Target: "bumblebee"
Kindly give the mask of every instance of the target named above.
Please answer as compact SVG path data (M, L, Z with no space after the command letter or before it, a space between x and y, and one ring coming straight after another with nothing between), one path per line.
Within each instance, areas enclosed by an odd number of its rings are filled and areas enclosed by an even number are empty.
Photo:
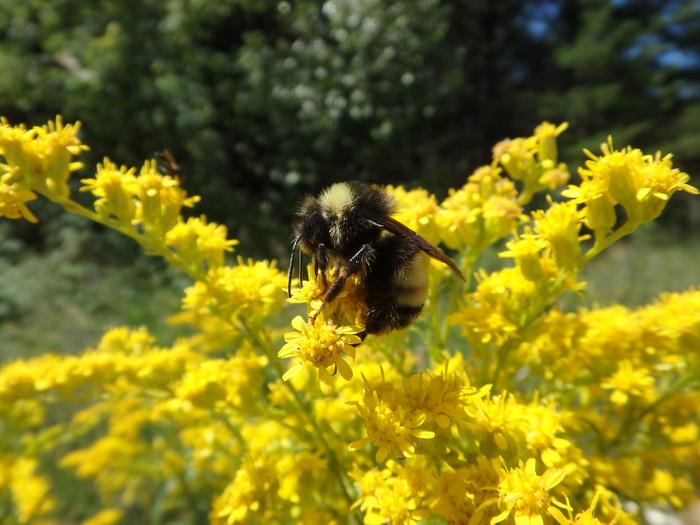
M391 216L396 210L396 205L391 195L381 188L358 182L334 183L317 197L307 197L300 206L293 228L293 241L288 274L288 292L290 296L295 253L299 250L313 258L315 274L325 280L326 270L331 262L336 263L336 276L324 293L320 310L338 296L349 276L359 273L365 285L367 307L366 334L379 334L405 327L419 315L427 299L429 256L446 264L464 281L462 273L452 259L427 240ZM298 267L301 273L301 259Z

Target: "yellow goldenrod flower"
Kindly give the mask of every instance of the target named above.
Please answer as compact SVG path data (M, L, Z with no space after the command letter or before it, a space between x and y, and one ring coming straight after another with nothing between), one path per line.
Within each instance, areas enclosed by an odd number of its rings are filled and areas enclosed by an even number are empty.
M627 404L631 396L640 397L646 402L650 402L655 398L654 378L648 369L629 360L624 360L619 363L617 371L609 378L600 384L605 389L612 390L610 397L610 401L616 405L623 405Z
M539 237L548 243L559 267L569 270L577 271L581 268L582 260L580 241L586 238L579 235L581 226L582 215L577 211L575 204L569 202L565 203L551 203L547 211L537 210L532 213L535 232Z
M318 486L319 483L327 485L326 462L316 454L305 452L289 452L267 451L267 453L253 453L244 459L233 480L215 501L210 516L211 523L215 525L230 525L241 522L276 523L288 521L289 517L299 514L303 497L312 484ZM310 501L308 506L317 507L318 501Z
M274 262L246 260L239 257L237 266L225 266L213 268L208 271L204 280L198 281L192 286L186 289L183 304L183 309L195 311L203 315L216 315L230 321L245 312L248 322L257 321L270 315L282 307L283 301L282 291L287 279L276 267Z
M346 380L351 380L353 373L351 367L345 359L345 355L355 359L355 346L361 344L361 340L356 334L360 331L356 328L336 325L331 321L326 321L322 312L313 321L305 322L301 316L295 317L291 323L296 332L288 332L284 337L286 344L279 350L278 358L295 358L296 362L287 370L283 377L285 381L297 374L307 364L317 368L320 384L327 390L332 389L332 379L331 375L337 372Z
M365 326L367 314L366 292L362 276L357 273L347 278L341 291L333 301L323 306L324 317L340 326L344 325L357 327L359 333ZM322 299L328 289L333 283L340 269L334 264L330 265L324 276L319 273L317 278L311 263L307 268L308 279L303 281L301 287L292 288L292 296L288 299L288 303L307 303L307 315L312 318L318 314L322 305Z
M618 520L619 515L613 518L612 520L605 523L596 518L594 514L601 493L597 491L588 508L585 511L578 513L574 518L568 497L565 494L566 504L561 508L567 509L568 517L565 517L563 513L554 507L550 508L550 513L560 525L614 525Z
M612 138L608 136L608 141L601 146L602 156L597 156L587 150L583 150L589 158L585 168L578 169L583 181L593 181L609 195L614 202L620 204L624 207L630 221L637 224L655 219L662 211L671 195L677 191L684 191L695 194L699 191L686 183L690 176L673 167L671 155L662 156L657 152L655 156L643 154L640 150L629 146L621 150L615 150L612 143Z
M16 219L23 218L31 222L37 222L37 217L26 207L26 202L36 199L36 195L32 191L18 189L15 185L9 185L1 182L0 178L0 217L6 217L12 219Z
M543 172L538 181L539 186L550 190L554 190L567 183L570 177L568 167L563 162L556 165L550 161L543 161L542 166Z
M455 469L444 469L435 481L435 486L429 501L431 510L449 523L468 525L476 514L479 507L482 503L494 497L499 480L498 471L494 466L493 461L489 461L485 456L480 455L473 464L467 467Z
M212 523L229 525L245 521L249 514L255 514L259 513L264 522L265 515L268 510L264 503L272 494L278 479L275 467L275 458L270 455L262 455L253 459L247 459L235 475L235 479L215 501L211 517Z
M428 514L425 510L420 508L420 499L407 478L393 473L396 468L395 464L391 464L389 468L379 471L373 470L365 473L358 481L362 495L360 509L365 512L364 523L370 525L378 525L388 523L400 525L416 525L419 520L427 518ZM428 480L422 479L423 484Z
M106 157L102 164L98 164L94 178L81 179L83 185L79 190L83 192L89 191L98 198L94 204L94 208L101 217L114 217L126 225L130 225L135 216L136 210L135 199L138 188L135 173L135 168L119 167Z
M182 207L192 207L201 199L197 196L188 197L186 193L181 187L178 179L167 175L161 175L158 170L156 160L151 160L144 163L136 180L136 191L139 205L135 222L141 225L146 233L157 238L161 237L177 224Z
M233 247L237 245L240 241L227 238L227 228L223 225L212 223L208 223L205 217L189 218L185 222L181 220L166 233L165 244L173 248L197 273L224 265L224 253L233 251Z
M416 374L403 380L404 399L402 403L409 409L416 412L425 414L427 423L434 421L439 428L447 429L452 421L464 418L464 409L460 401L460 396L464 386L464 380L457 375L453 368L464 369L460 359L455 358L453 362L446 361L439 373L421 374ZM453 371L449 371L452 364Z
M440 229L435 222L439 209L436 198L425 189L419 188L407 191L401 186L387 186L386 189L394 198L396 202L398 211L394 217L399 221L431 242L435 244L439 243L440 237Z
M501 165L509 176L514 180L523 182L522 193L518 201L523 204L529 202L534 194L545 189L553 190L567 182L569 175L567 166L562 163L557 164L557 151L556 138L568 127L568 123L563 123L557 126L548 122L543 122L534 130L534 135L526 138L507 139L500 142L493 147L493 165Z
M499 257L510 257L514 258L524 277L529 280L535 282L539 282L548 277L545 272L542 262L543 256L541 252L548 246L547 242L527 231L524 235L506 243L507 250L499 253Z
M534 152L529 143L524 138L516 138L514 139L506 139L498 143L493 149L494 157L494 161L501 164L506 172L513 180L524 181L532 179L536 171L537 162L535 158Z
M50 492L51 486L45 477L37 474L38 464L36 459L28 457L17 457L9 469L10 491L18 523L29 524L45 518L55 507L55 501Z
M108 508L100 511L91 517L81 522L81 525L114 525L123 519L123 511L116 508Z
M517 192L512 182L501 176L501 169L493 166L483 166L474 171L464 186L458 190L450 190L449 195L441 204L435 221L441 229L442 240L450 248L460 250L467 248L478 254L484 247L509 234L515 229L522 217L521 209L517 202Z
M366 437L354 442L349 445L350 450L357 451L369 443L373 443L376 447L375 460L382 463L391 454L395 454L400 457L412 457L415 453L414 439L431 439L435 437L435 432L427 430L421 427L427 422L427 414L419 410L412 409L408 404L404 403L405 394L384 381L373 387L363 376L365 387L361 403L354 403L357 407L358 412L365 422Z
M182 378L176 388L176 394L179 398L202 408L223 408L223 401L229 407L235 407L245 411L252 410L257 402L255 393L262 389L263 381L262 370L267 362L266 357L259 357L245 352L236 355L227 360L215 359L193 364L188 367L188 371Z
M517 525L544 525L547 514L558 513L557 506L565 508L566 504L560 502L549 494L550 490L560 484L566 478L563 470L550 468L541 475L537 475L535 459L530 458L524 464L521 460L519 468L505 469L502 473L498 488L497 504L501 512L490 520L491 525L502 522L512 514L514 521Z
M3 177L5 183L19 183L25 188L40 192L54 200L67 198L70 192L68 181L71 173L81 168L82 164L71 159L89 148L81 143L77 135L80 128L80 123L64 125L60 116L53 121L49 121L45 126L35 126L30 131L21 126L11 127L4 118L0 123L0 153L5 159L7 163L0 168L5 173Z
M577 204L584 204L583 211L585 215L585 223L590 229L594 231L597 240L604 239L615 224L617 219L613 202L607 192L607 185L599 179L595 180L594 179L585 180L578 186L570 186L562 192L562 195L571 199Z
M557 158L557 149L556 138L568 128L568 122L564 122L558 126L546 121L538 125L534 131L534 135L537 140L537 154L539 162L549 161L556 162Z

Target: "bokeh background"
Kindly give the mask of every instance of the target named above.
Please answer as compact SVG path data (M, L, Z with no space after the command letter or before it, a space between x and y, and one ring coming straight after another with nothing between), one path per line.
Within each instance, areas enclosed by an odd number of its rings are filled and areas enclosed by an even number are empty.
M0 113L14 123L39 124L58 114L83 122L83 140L93 148L85 156L84 177L106 155L121 164L138 165L166 147L175 154L187 190L204 198L197 211L229 226L243 256L285 258L289 223L299 198L334 181L354 179L427 188L442 199L450 187L459 187L474 168L490 161L492 144L506 137L528 135L540 120L569 121L570 129L559 139L562 159L573 168L582 162L581 147L596 150L609 132L617 144L675 153L675 163L700 184L700 1L636 0L331 0L325 1L199 0L0 0ZM95 342L106 326L144 324L163 338L180 329L167 323L167 314L177 310L184 281L124 239L62 213L46 202L31 203L42 224L0 223L0 360L48 352L75 352ZM700 283L700 205L677 195L658 226L645 229L590 266L584 303L645 303L662 290L680 290Z

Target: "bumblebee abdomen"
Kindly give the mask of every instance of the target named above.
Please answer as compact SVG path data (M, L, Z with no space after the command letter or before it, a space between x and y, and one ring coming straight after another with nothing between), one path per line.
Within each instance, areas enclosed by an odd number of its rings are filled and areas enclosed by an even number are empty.
M429 259L423 252L415 251L409 255L407 251L408 247L404 247L404 252L394 252L391 261L377 261L380 265L384 263L391 267L391 271L383 273L385 281L380 283L376 278L380 272L376 272L373 276L372 283L368 288L367 304L368 308L368 316L366 324L366 332L375 334L406 327L420 314L428 296L428 279Z
M417 305L400 305L393 302L374 304L367 302L369 307L365 331L369 334L380 334L392 330L406 327L419 315L423 308L423 304Z
M427 299L428 291L428 282L429 260L428 256L422 252L418 251L412 259L407 263L397 268L391 283L395 296L396 303L400 305L423 305Z

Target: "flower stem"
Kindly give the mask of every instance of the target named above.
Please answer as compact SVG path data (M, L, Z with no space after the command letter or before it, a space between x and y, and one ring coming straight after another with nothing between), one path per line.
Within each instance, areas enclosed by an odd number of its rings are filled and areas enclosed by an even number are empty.
M351 506L354 501L347 484L349 483L338 459L335 453L326 440L322 430L312 413L310 406L304 401L299 393L293 385L287 381L282 381L292 397L300 414L304 417L311 428L315 437L326 453L334 474L337 478L344 496ZM241 325L248 336L257 343L265 354L277 375L280 379L284 374L284 370L276 355L268 336L263 340L256 331L252 329L244 319L238 319Z

